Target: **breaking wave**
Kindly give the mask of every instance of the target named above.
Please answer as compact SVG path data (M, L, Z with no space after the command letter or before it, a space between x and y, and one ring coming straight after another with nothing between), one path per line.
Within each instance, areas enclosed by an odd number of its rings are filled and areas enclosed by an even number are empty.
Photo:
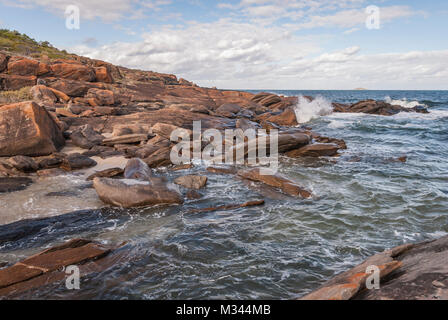
M388 95L385 99L385 103L386 102L393 105L398 105L407 108L413 108L420 105L427 107L418 101L409 101L405 98L400 100L394 100L390 97Z
M295 112L297 120L299 124L308 122L319 117L331 114L334 110L330 101L321 96L317 96L314 100L310 101L304 96L299 96L297 105L295 108Z

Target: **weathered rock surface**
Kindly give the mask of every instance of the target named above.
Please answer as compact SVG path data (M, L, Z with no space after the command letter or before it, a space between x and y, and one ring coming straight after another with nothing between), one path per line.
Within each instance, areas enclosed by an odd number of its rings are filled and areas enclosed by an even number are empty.
M33 182L32 179L25 177L0 177L0 193L5 193L23 190L27 188Z
M369 100L364 100L351 105L337 104L339 103L333 104L334 111L337 112L363 113L381 115L386 116L390 116L402 112L407 112L430 113L425 107L421 106L417 106L413 108L407 108L397 105L392 105L386 102L381 101Z
M301 298L305 300L346 300L350 299L361 300L448 300L448 235L440 239L417 244L405 244L375 255L352 269L336 276L311 293ZM367 272L368 266L377 266L380 271L380 289L366 290L366 280L372 274Z
M111 169L107 169L99 171L98 171L89 176L86 180L90 181L97 177L102 178L109 178L121 176L124 174L124 170L120 168L109 168Z
M64 279L66 275L63 269L70 265L77 265L79 268L91 262L101 260L111 252L112 248L95 243L89 240L79 239L73 239L61 245L53 247L6 268L0 270L0 297L5 297L9 295L26 291L30 289L42 286L55 281L60 281Z
M96 161L86 156L79 153L73 153L64 158L62 165L61 163L61 168L65 170L70 171L86 168L92 167L98 164L97 163Z
M160 182L157 182L153 184L141 182L134 180L120 180L105 178L95 178L93 186L97 192L100 199L104 202L113 206L128 208L167 204L182 204L183 200L178 192L171 190L164 184Z
M134 179L144 181L148 181L152 178L152 174L151 170L145 162L140 159L136 158L128 160L124 172L124 177L127 179Z
M20 171L25 172L34 172L38 170L39 166L34 160L33 158L24 156L15 156L8 159L9 164L10 164L15 168Z
M333 156L337 155L338 151L341 148L335 144L329 144L317 143L315 144L311 144L298 149L292 150L286 153L286 155L293 158L302 157L314 157Z
M70 138L75 145L85 149L91 149L93 146L102 144L103 140L105 140L104 136L103 136L92 128L93 127L88 124L80 127L73 131Z
M198 190L202 188L206 185L207 181L207 177L206 176L194 175L189 175L185 176L182 176L175 179L174 182L175 183L189 189L193 189Z
M295 197L300 196L304 198L309 198L313 195L310 192L300 187L293 182L283 177L277 175L269 174L261 174L260 168L253 168L255 169L243 170L238 170L237 175L245 179L249 180L263 183L269 186L277 188L281 190L285 193L291 196Z
M65 140L59 127L45 109L32 102L23 102L4 106L0 108L0 156L11 156L20 155L35 156L48 155L58 150L65 144Z

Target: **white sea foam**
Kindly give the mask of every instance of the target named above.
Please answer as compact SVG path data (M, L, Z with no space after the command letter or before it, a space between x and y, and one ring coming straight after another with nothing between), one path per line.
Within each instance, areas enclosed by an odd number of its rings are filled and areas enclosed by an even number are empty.
M390 97L388 95L385 99L385 103L386 102L393 105L398 105L407 108L413 108L419 105L424 105L417 101L409 101L405 98L400 100L394 100ZM425 104L424 106L426 107Z
M314 100L310 101L306 98L301 95L298 99L298 103L295 109L296 117L298 123L306 123L321 116L329 115L333 112L333 108L331 102L321 96L317 96Z

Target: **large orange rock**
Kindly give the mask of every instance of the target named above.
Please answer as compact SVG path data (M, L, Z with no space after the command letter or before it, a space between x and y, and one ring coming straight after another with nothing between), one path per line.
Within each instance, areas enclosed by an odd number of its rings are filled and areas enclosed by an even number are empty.
M81 64L67 63L58 63L50 66L52 72L55 77L81 81L88 81L86 82L94 81L96 76L93 68Z
M65 144L65 140L59 127L47 111L42 107L33 102L23 102L0 107L0 156L13 156L18 155L37 156L48 155L58 150Z
M103 105L113 105L115 102L114 94L113 91L109 90L104 90L94 88L90 89L89 88L86 98L90 99L94 99L94 103L89 102L90 104Z
M34 86L36 83L37 77L35 76L22 76L16 75L0 74L0 89L3 90L18 90L24 87L30 86Z
M39 62L35 60L22 57L15 56L10 58L8 64L8 71L10 74L24 76L29 76L34 75L35 77L38 73L39 67Z
M280 114L269 117L265 120L282 126L294 126L298 125L296 116L295 112L292 108L288 108Z

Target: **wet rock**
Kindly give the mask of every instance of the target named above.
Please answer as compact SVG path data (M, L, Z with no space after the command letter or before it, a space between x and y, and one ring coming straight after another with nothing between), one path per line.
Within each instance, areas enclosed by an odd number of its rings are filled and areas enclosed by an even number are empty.
M25 177L0 177L0 193L5 193L23 190L27 188L28 186L32 184L33 181L29 178Z
M122 168L110 168L100 171L98 171L89 176L86 180L91 181L95 178L111 178L121 176L123 175L124 171Z
M295 111L291 108L287 108L281 113L277 115L271 116L266 119L266 121L282 126L294 126L298 125Z
M417 106L413 108L407 108L397 105L392 105L388 103L382 101L370 100L364 100L351 105L333 104L334 110L336 112L342 112L363 113L381 115L386 116L390 116L396 114L400 112L412 112L429 113L425 107L421 106Z
M0 110L0 156L13 156L17 155L36 156L47 155L52 153L64 146L65 141L60 128L46 110L33 102L24 102L3 106Z
M61 166L61 168L67 171L71 171L86 168L92 167L98 164L97 163L96 161L86 156L79 153L74 153L69 155L68 155L64 160Z
M129 134L127 135L123 135L115 137L104 139L102 143L107 146L111 146L119 144L133 144L143 142L148 140L148 135L146 134Z
M193 164L189 163L191 164L186 164L176 165L168 169L171 171L179 171L186 170L190 169L194 167Z
M278 138L278 151L279 153L283 153L308 145L310 142L310 136L300 131L296 131L292 130L293 131L288 131L279 133Z
M189 190L186 194L186 198L190 200L196 200L202 198L202 195L198 192L194 190Z
M167 204L182 204L183 200L179 193L171 190L163 183L152 184L136 181L138 180L120 180L105 178L94 178L94 187L97 192L100 199L104 202L113 206L128 208Z
M25 156L15 156L8 159L9 164L10 164L15 168L20 171L25 172L34 172L38 170L39 166L34 160L33 158Z
M416 244L405 244L375 255L369 258L359 265L335 277L324 284L318 289L302 298L313 300L319 299L324 300L346 299L361 300L444 300L448 299L447 281L448 277L448 235L439 239ZM380 268L380 288L376 290L365 290L366 277L370 275L366 273L366 268L373 265ZM354 290L346 291L347 286L352 286Z
M310 192L300 187L293 182L285 178L278 175L270 174L261 174L260 168L253 168L255 169L241 170L237 171L237 175L245 179L266 184L266 185L277 188L281 190L285 193L291 196L295 197L300 196L304 198L309 198L313 195Z
M209 172L219 174L236 174L238 170L234 167L207 167L206 171L207 170Z
M50 248L40 253L30 257L10 267L0 270L0 297L15 291L21 287L27 287L30 283L27 281L46 274L60 270L69 265L80 265L89 261L100 259L110 253L111 249L87 240L79 239L74 239L64 244Z
M136 158L128 160L124 172L124 177L127 179L134 179L144 181L149 181L152 176L152 174L151 170L146 163L141 160L142 159L140 159Z
M34 86L36 84L37 78L36 76L22 76L6 74L0 74L0 89L3 90L18 90L24 87Z
M207 181L207 177L206 176L192 175L189 175L185 176L179 177L174 180L174 184L175 183L189 189L193 189L198 190L202 188L206 185Z
M59 167L62 163L64 159L64 155L60 154L53 154L52 156L39 158L38 163L39 168L44 169L54 168Z
M248 130L249 129L255 130L259 127L257 123L251 121L246 119L238 119L236 122L236 128L240 129L244 131Z
M214 207L195 209L188 212L188 214L197 213L202 213L215 211L234 210L234 209L250 207L255 206L259 206L264 205L265 201L263 200L252 200L254 201L249 201L241 204L229 205L225 205Z
M143 159L146 164L151 168L154 168L167 166L172 165L171 158L170 159L171 151L171 147L163 147L159 148Z
M293 150L286 153L286 155L293 158L304 157L316 157L333 156L337 155L339 149L340 149L338 145L334 144L329 144L317 143L315 144L311 144L298 149Z
M37 171L37 175L40 177L51 177L65 175L68 173L64 170L59 168L50 168L48 169L42 169Z
M73 131L70 137L72 141L75 145L85 149L91 149L94 145L99 145L106 139L102 135L94 130L91 125L87 124L80 127Z

